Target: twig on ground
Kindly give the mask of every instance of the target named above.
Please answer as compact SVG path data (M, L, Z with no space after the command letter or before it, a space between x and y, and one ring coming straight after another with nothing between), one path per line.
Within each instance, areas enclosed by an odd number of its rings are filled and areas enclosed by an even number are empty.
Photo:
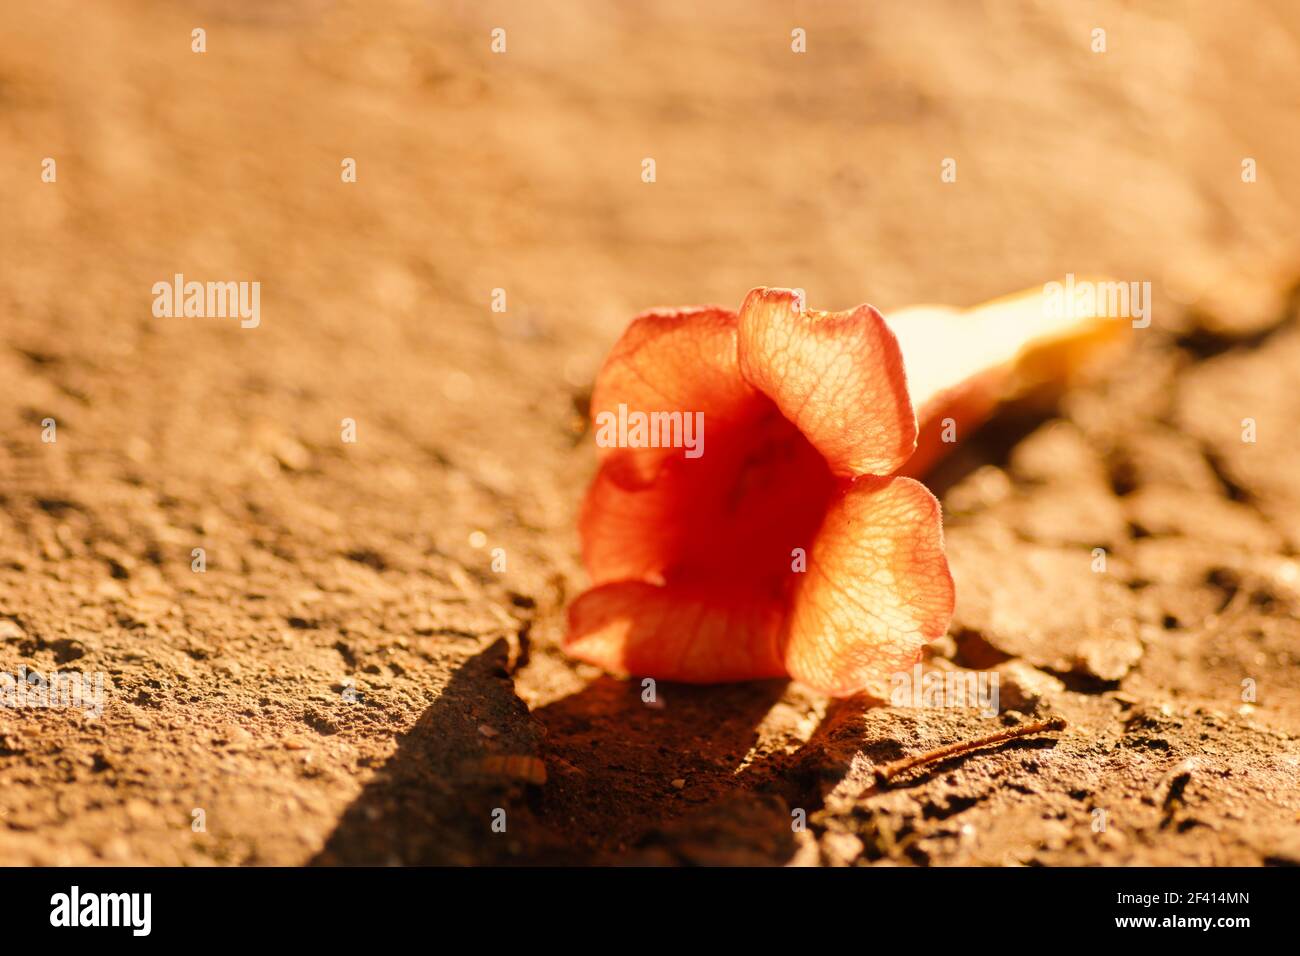
M1065 729L1067 723L1063 718L1056 717L1015 727L983 737L950 745L923 753L899 759L875 768L875 776L878 786L887 786L894 777L913 768L977 749L1045 731L1059 731Z

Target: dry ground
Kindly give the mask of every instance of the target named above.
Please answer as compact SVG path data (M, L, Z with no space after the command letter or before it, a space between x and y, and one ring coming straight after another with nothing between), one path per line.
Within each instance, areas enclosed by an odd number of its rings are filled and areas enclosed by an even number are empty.
M0 710L0 863L296 864L313 862L1300 863L1300 487L1295 480L1300 336L1293 289L1300 257L1300 10L1292 3L782 3L104 2L9 0L0 18L0 669L105 671L112 687L101 719L66 710ZM569 663L557 649L563 603L583 586L572 516L594 460L578 414L598 361L633 313L655 304L736 303L755 284L803 286L816 307L975 302L1073 272L1152 282L1156 322L1100 383L1068 394L1052 418L1003 415L932 477L945 505L960 607L928 667L998 669L1004 715L835 703L781 682L706 688L663 686L654 708L631 686ZM262 324L152 317L151 285L174 275L262 282ZM990 748L874 788L873 764L1046 714L1066 716L1068 731ZM807 30L808 53L790 52L792 28ZM192 28L207 29L207 53L190 52ZM356 158L358 182L340 182L342 158ZM507 53L488 50L495 26L507 29ZM490 312L492 289L507 290L508 312ZM943 158L957 159L957 182L940 182ZM56 158L57 182L40 181L42 158ZM507 833L490 832L493 809L507 810ZM657 182L641 182L642 158L657 160ZM1258 442L1240 441L1245 417L1258 421ZM1109 553L1106 574L1089 569L1096 547ZM1107 29L1107 52L1091 52L1094 27ZM357 442L340 441L343 418L357 422Z

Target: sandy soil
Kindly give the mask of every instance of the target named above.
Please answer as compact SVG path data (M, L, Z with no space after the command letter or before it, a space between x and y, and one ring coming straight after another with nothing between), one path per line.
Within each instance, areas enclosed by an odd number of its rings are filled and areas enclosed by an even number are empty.
M272 2L167 4L15 0L0 15L0 670L105 672L111 685L102 718L67 709L0 710L0 863L290 864L384 862L917 863L1300 863L1300 502L1294 437L1299 433L1300 10L1286 2L1111 3L623 4ZM999 671L1003 715L830 701L782 681L712 688L661 686L655 707L632 685L568 662L558 650L563 604L584 585L572 518L595 459L580 416L596 365L633 313L656 304L737 303L752 285L802 286L815 307L976 302L1074 271L1153 283L1156 319L1123 362L1048 413L1001 415L931 478L945 505L959 610L926 667ZM152 316L152 285L174 275L262 282L262 324ZM1054 714L1070 728L958 757L877 787L877 763ZM507 53L491 54L489 32L507 29ZM807 30L808 53L790 52L792 28ZM207 53L191 53L192 28L207 30ZM1258 421L1258 442L1241 442L1244 417ZM357 160L357 183L340 181L344 157ZM57 182L41 182L42 158L57 160ZM1096 547L1108 549L1106 574L1089 568ZM1107 29L1107 52L1091 52L1094 27ZM657 182L641 182L643 158L656 159ZM489 310L495 288L507 290L507 312Z

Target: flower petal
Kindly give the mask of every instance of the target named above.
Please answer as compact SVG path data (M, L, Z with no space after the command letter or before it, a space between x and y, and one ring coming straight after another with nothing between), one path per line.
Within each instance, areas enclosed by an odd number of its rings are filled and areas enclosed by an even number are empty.
M777 601L759 599L753 594L715 589L666 586L624 581L593 588L580 595L568 610L569 632L564 643L568 654L616 673L654 676L659 679L696 683L707 683L784 676L786 671L777 649L782 612Z
M831 313L802 310L800 298L791 290L759 288L750 292L741 308L738 323L740 369L745 379L772 399L784 415L800 429L827 460L833 472L842 477L891 474L901 466L915 449L917 430L900 353L895 338L877 310L867 304L848 312Z
M1043 286L964 310L940 306L914 306L891 314L884 319L895 335L905 360L908 382L920 428L917 451L908 462L904 473L919 477L954 446L953 441L973 433L1003 402L1028 398L1054 400L1065 387L1078 380L1098 359L1129 334L1130 320L1107 315L1108 300L1105 296L1057 310ZM1113 283L1104 279L1079 279L1078 288L1109 288ZM952 430L944 442L944 428Z
M808 566L793 600L783 654L791 677L837 697L865 690L884 699L891 674L913 663L924 644L944 634L954 607L954 588L944 553L939 503L924 486L908 478L864 478L854 482L830 508L808 555Z
M779 590L790 573L791 547L808 545L838 484L815 448L760 392L751 391L757 411L745 428L735 427L710 436L707 453L698 460L666 459L652 483L629 489L608 460L601 466L584 500L579 525L584 563L594 585L619 580L642 580L659 583Z
M642 488L628 489L616 479L613 462L606 462L599 469L583 501L579 524L583 563L593 583L597 585L613 581L662 578L664 570L675 562L687 546L689 530L683 497L677 483L664 477Z
M632 412L703 413L707 428L714 434L752 413L758 396L740 375L737 359L735 312L715 307L650 311L637 317L613 348L597 376L591 400L591 417L595 424L603 413L618 417L620 403ZM653 481L666 459L683 456L682 448L597 447L601 461L612 462L609 476L628 487L637 487Z

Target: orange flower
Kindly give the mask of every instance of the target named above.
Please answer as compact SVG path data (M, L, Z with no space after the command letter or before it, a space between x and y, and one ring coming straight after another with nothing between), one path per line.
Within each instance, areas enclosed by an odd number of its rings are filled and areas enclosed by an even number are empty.
M939 504L925 487L908 477L890 477L913 455L917 426L896 337L871 305L840 313L806 311L793 291L759 288L748 295L738 314L717 307L651 312L638 317L615 346L598 377L592 399L592 416L609 427L619 420L618 441L600 449L601 465L585 500L580 521L583 558L594 585L569 608L568 653L612 671L689 682L715 682L787 675L835 696L867 690L883 697L891 674L912 664L925 643L943 634L953 611L953 586L944 555ZM688 434L692 420L704 425L698 435Z

